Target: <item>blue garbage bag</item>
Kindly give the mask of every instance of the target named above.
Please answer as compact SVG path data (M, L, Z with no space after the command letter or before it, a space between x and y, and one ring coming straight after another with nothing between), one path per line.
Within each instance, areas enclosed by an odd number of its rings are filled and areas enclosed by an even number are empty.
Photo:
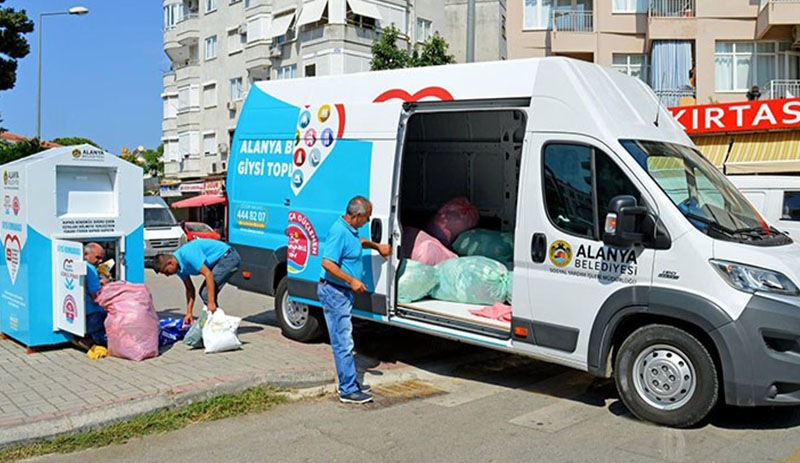
M170 318L160 319L159 347L170 345L184 338L189 329L189 328L183 326L183 319Z

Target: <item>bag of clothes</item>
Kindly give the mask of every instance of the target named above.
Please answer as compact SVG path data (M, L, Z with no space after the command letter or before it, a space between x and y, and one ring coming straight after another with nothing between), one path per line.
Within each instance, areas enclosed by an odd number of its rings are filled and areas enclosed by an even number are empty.
M425 232L416 228L410 227L405 227L403 235L403 257L412 259L418 262L431 266L436 265L448 259L457 257L457 255L445 247L441 242Z
M138 361L158 356L160 326L150 292L144 284L137 284L120 281L104 284L97 295L96 302L104 308L108 314L104 323L108 340L108 353L112 356Z
M428 223L426 231L439 240L448 247L452 245L453 241L464 231L474 228L478 223L480 219L479 211L469 202L467 198L459 197L449 201L442 206Z
M410 303L425 298L438 283L438 277L436 269L433 267L411 259L404 259L401 263L399 269L398 292L398 302L403 303Z
M486 305L492 305L496 302L503 302L507 299L509 272L506 267L501 263L482 256L471 256L450 259L435 266L439 279L438 285L429 293L433 298L447 301Z
M453 244L453 249L459 256L483 256L501 262L509 262L513 261L514 251L513 238L513 234L490 230L482 229L471 229L460 234Z

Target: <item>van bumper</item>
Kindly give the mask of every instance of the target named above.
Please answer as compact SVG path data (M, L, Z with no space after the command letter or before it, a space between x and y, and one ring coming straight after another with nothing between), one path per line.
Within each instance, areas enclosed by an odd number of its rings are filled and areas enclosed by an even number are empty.
M800 405L800 297L796 297L757 293L752 297L739 319L723 326L710 334L728 348L727 355L722 355L724 376L725 400L729 405L752 406Z

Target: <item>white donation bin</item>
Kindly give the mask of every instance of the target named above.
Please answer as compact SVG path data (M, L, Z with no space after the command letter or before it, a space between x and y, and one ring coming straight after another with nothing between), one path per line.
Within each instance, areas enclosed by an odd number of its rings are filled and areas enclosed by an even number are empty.
M67 341L70 333L80 336L85 335L85 283L86 265L83 259L83 244L94 241L102 245L106 251L105 259L114 259L112 278L140 283L144 280L143 204L143 176L141 168L93 146L83 145L55 148L0 166L2 173L2 244L4 251L0 271L0 332L30 347L58 344Z

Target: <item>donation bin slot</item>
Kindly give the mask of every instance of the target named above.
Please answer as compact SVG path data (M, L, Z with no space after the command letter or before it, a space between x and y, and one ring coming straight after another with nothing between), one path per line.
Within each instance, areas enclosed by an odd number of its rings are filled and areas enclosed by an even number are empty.
M83 258L83 244L79 242L55 239L52 241L53 255L53 279L54 283L53 298L53 330L61 330L79 336L84 336L86 326L84 281L86 273L86 264Z
M57 216L85 216L89 215L96 216L116 216L118 211L117 191L116 187L117 169L112 167L93 167L57 166L56 170L57 210Z

